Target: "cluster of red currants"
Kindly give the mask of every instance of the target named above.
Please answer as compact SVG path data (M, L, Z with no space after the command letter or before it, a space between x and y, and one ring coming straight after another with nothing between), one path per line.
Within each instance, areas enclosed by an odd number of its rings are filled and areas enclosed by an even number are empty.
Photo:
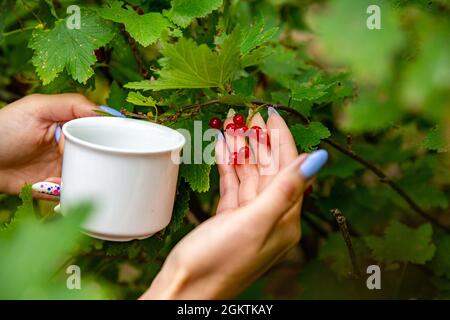
M249 130L245 123L245 117L241 114L237 113L233 118L233 122L228 124L225 128L225 131L230 135L247 136L251 139L256 139L257 143L262 143L270 145L270 142L268 134L261 127L257 126L252 126ZM230 163L235 165L243 163L242 159L248 159L250 156L250 150L248 146L242 147L237 153L236 151L230 154ZM219 130L222 129L222 120L216 117L209 119L209 125L211 128ZM304 195L305 197L309 196L313 190L312 186L310 186L305 190Z
M257 126L252 126L249 130L246 125L246 121L245 117L241 114L236 114L233 118L233 122L229 123L225 128L226 133L229 135L246 137L246 136L252 139L256 139L257 142L269 144L269 141L267 133L263 131L261 127ZM230 162L236 165L242 163L250 157L250 150L248 146L244 146L237 152L232 152L230 156ZM212 117L209 122L210 127L216 129L220 130L222 127L222 121L216 117Z
M228 124L225 128L227 134L232 135L243 136L247 136L252 139L256 139L257 143L262 143L270 145L270 140L268 139L268 135L261 127L257 126L252 126L249 130L246 125L246 121L245 117L241 114L236 114L233 118L233 122ZM250 150L248 146L243 146L238 152L234 152L230 154L230 163L233 163L235 165L243 163L242 159L248 159L250 156ZM222 120L216 117L212 117L209 122L209 127L220 130L222 127ZM312 186L310 186L304 191L304 196L307 197L311 194L313 190Z

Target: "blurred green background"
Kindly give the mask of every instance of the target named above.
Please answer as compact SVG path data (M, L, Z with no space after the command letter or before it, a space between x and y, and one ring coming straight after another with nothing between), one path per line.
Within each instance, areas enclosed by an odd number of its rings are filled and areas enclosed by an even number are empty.
M368 1L335 0L323 1L301 0L196 0L198 7L181 0L135 0L115 3L114 9L105 9L106 1L4 0L0 4L0 107L31 93L81 92L97 103L128 111L130 116L139 116L177 128L191 128L192 120L203 120L206 126L212 116L224 117L230 105L245 115L248 108L259 108L256 102L283 104L282 113L291 128L300 152L324 147L330 151L330 163L319 176L312 194L304 202L301 241L287 257L242 294L241 298L262 299L380 299L450 299L450 235L444 226L450 226L449 196L450 190L450 2L417 0ZM55 299L102 298L135 299L148 287L171 248L197 224L214 213L218 195L218 175L214 165L182 165L173 222L165 230L147 240L115 243L88 238L78 232L78 227L89 210L89 205L80 205L71 217L63 219L53 214L51 203L31 200L30 186L25 186L20 197L0 194L0 297L6 299L34 298ZM197 45L205 43L214 54L230 55L229 79L216 86L184 87L170 79L170 60L164 59L164 48L178 42L181 38L193 39ZM96 53L87 52L90 60L76 72L67 64L68 57L80 58L83 52L66 50L65 43L56 41L67 37L79 40L80 35L62 32L67 7L72 3L91 9L95 24L82 36L91 37L103 31L106 40L88 43ZM345 242L330 210L337 207L346 218L361 278L355 277ZM130 98L127 83L157 78L169 80L171 87L161 91L151 89ZM367 265L379 264L382 271L382 290L368 290L365 284ZM66 268L74 264L80 266L82 273L82 290L68 290ZM50 74L44 65L45 57L40 49L67 54L53 56L48 62L64 66L59 74ZM181 107L214 99L221 101L210 108L189 112ZM241 38L226 49L224 44L234 29ZM152 17L148 30L139 34L136 30L146 17ZM375 175L373 167L380 170L388 179ZM41 39L50 40L48 47L42 47ZM390 187L388 181L393 181L401 192ZM417 211L425 211L431 219L426 219ZM156 107L160 118L154 119Z

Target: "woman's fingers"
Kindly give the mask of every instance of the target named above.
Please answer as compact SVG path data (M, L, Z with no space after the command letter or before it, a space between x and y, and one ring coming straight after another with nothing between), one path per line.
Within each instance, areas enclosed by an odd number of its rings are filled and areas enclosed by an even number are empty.
M291 163L294 159L298 157L298 154L294 139L287 125L284 120L279 114L274 107L269 107L268 110L269 117L267 123L267 127L271 136L277 136L277 139L271 139L271 148L272 156L279 164L280 169L284 168Z
M260 191L271 181L273 177L278 171L275 167L270 154L270 149L269 145L266 125L262 117L259 112L258 112L253 115L249 114L251 118L249 126L251 131L249 133L249 144L251 149L255 156L260 177L258 189Z
M328 155L325 150L319 150L308 155L304 154L298 157L282 170L278 174L271 183L250 205L246 207L250 214L255 216L255 222L261 224L261 228L265 228L269 232L278 221L293 207L298 205L303 193L307 186L309 181L314 177L327 161Z
M217 215L231 209L237 208L239 204L238 200L239 186L239 181L234 168L233 164L229 164L229 153L223 134L219 131L215 148L216 161L218 168L220 176L220 198L217 209Z
M50 177L48 178L44 181L54 183L60 185L60 187L62 183L61 182L61 177Z
M252 156L250 150L248 150L248 159L245 155L245 147L248 148L245 135L243 131L228 129L230 130L225 130L226 143L231 154L236 152L237 162L234 166L240 183L239 190L239 205L244 205L256 198L258 190L259 176L255 161L250 158ZM225 129L228 124L233 123L234 110L230 109L228 116L224 123Z
M65 122L74 119L84 117L96 116L99 114L95 111L98 107L81 94L69 93L63 93L65 94L46 95L34 94L24 98L30 101L30 107L34 108L35 115L45 121L56 122Z

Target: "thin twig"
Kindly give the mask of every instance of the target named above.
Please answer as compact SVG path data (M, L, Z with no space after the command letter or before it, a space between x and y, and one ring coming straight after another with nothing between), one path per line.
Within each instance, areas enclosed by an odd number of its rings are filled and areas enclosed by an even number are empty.
M346 219L342 213L339 209L332 209L331 212L335 219L338 224L339 228L340 229L346 244L351 262L352 268L352 275L358 279L361 275L360 268L356 257L349 232L347 226Z
M427 220L440 227L450 233L450 227L441 223L441 222L431 215L423 210L398 184L391 179L380 169L354 152L347 149L336 142L332 140L327 138L322 141L327 144L361 164L374 173L381 181L389 186L400 196L407 202L412 209L420 215Z
M352 151L353 147L352 149L353 142L352 144L352 135L348 134L346 138L347 142L347 149L350 151Z
M358 162L371 171L380 179L380 181L386 184L394 190L398 195L404 199L413 210L424 218L450 233L450 227L441 223L440 221L433 216L422 209L397 183L390 178L380 169L375 165L366 160L353 151L328 138L321 140L325 143L339 151L345 155ZM299 112L296 110L283 105L271 104L276 108L286 111L299 117L304 124L308 124L310 121ZM254 104L266 103L268 102L257 101L253 101Z

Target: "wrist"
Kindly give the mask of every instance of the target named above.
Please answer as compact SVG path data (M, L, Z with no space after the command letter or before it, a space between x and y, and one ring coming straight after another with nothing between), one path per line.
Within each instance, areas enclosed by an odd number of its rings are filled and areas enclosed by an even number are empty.
M163 266L162 270L156 276L148 290L138 299L143 300L170 300L181 299L183 293L187 287L189 278L187 270L180 268L177 270Z

